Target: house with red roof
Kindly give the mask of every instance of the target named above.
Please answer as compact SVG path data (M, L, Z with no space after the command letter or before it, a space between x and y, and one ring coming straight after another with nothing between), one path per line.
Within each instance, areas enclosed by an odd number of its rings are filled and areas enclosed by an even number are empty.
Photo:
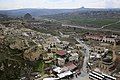
M70 71L74 71L77 67L76 65L71 62L69 62L66 64L65 65Z
M57 55L62 57L66 55L66 51L62 50L60 50L56 51L56 53Z

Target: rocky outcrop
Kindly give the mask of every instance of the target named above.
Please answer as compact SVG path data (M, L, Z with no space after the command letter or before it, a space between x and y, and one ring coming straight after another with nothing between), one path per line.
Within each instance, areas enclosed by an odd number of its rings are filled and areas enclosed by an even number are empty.
M32 15L28 13L24 15L24 19L27 20L32 20Z
M24 57L24 59L31 61L33 61L38 60L40 56L44 51L42 47L42 45L40 45L32 47L25 51L23 55Z

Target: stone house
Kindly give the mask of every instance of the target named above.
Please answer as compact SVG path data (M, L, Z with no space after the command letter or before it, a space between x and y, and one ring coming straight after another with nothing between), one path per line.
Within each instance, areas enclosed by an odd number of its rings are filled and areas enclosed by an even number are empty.
M109 37L105 36L104 38L103 36L102 42L108 42L112 43L116 42L116 38L112 37Z
M103 36L98 34L86 34L85 37L87 39L91 39L95 40L102 41Z
M65 63L65 59L61 58L57 58L58 62L57 62L59 66L63 66Z
M76 53L70 53L69 61L78 61L79 57L80 56Z
M99 53L103 53L105 51L105 47L98 46L94 46L93 48L92 46L92 51Z

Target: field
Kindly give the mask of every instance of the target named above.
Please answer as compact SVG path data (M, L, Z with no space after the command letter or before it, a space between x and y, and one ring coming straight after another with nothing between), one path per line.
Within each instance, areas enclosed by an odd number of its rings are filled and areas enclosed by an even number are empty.
M115 30L119 30L120 32L120 23L116 23L118 24L115 24L105 27L105 29Z
M71 19L65 20L67 24L76 25L89 27L93 27L97 28L95 27L99 28L103 26L104 25L105 25L117 22L119 20L115 19L102 19L88 18L73 18ZM64 21L64 23L65 23L65 22ZM117 26L117 25L116 24L116 26Z

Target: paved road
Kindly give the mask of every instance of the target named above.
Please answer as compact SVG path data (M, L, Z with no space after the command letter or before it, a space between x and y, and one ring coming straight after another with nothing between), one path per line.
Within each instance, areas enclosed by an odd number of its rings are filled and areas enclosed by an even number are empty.
M94 28L90 27L89 29L89 27L77 26L72 25L62 24L62 26L66 26L78 28L91 30L97 30L102 28Z
M89 52L90 48L84 43L77 38L75 38L77 42L78 42L84 47L85 51L83 51L84 56L85 56L83 64L83 69L82 67L81 75L77 78L72 79L74 80L89 80L89 74L88 76L86 65L87 67L87 62L89 58Z
M100 31L108 31L113 32L120 33L119 29L118 31L114 30L104 29L103 25L101 28L95 28L89 27L77 26L72 25L62 24L63 27L66 26L78 28L89 30ZM120 21L117 21L119 22L115 22L118 23L120 22Z

